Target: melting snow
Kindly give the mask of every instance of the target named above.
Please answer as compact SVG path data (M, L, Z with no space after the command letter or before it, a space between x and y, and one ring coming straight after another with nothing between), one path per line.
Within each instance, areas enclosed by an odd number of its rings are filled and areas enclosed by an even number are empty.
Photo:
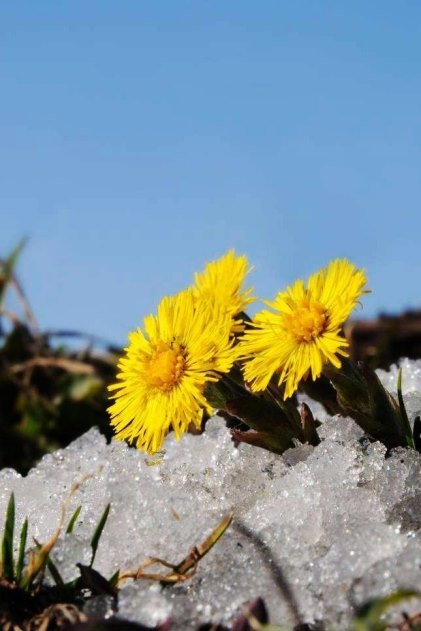
M151 554L178 563L194 545L199 544L229 511L234 511L234 522L209 554L201 561L192 580L164 589L150 581L126 582L120 593L119 616L151 625L171 617L175 629L187 629L205 621L228 623L241 613L242 604L260 595L267 603L272 622L294 624L294 615L278 584L283 580L289 585L302 621L323 620L339 629L345 629L356 604L399 587L421 589L421 490L420 486L421 456L413 451L398 449L386 460L383 445L359 440L362 433L352 420L326 416L317 404L309 404L324 423L320 431L324 441L316 449L305 444L279 456L245 445L235 448L221 418L208 421L206 432L200 436L185 435L179 444L170 437L165 443L166 453L161 463L152 465L149 457L116 441L109 445L94 428L66 448L46 456L25 478L10 469L0 471L0 529L11 490L15 492L19 526L27 515L30 523L29 534L45 542L56 529L62 504L73 484L90 474L72 500L67 516L81 503L82 510L72 535L63 535L52 557L67 580L79 575L75 562L88 562L92 532L106 504L111 501L111 512L98 549L94 567L108 578L117 569L134 569ZM411 418L421 411L421 362L402 361L405 399ZM378 371L383 383L392 390L396 388L397 369L393 366L390 372Z

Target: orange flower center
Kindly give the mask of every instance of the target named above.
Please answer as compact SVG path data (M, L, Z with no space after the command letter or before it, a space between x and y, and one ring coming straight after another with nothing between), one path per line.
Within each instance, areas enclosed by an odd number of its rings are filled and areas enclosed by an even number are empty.
M291 314L285 314L285 328L294 338L299 343L312 341L325 331L328 323L328 314L326 310L321 304L316 301L304 298L297 306Z
M185 371L186 364L182 349L178 343L171 346L161 341L157 347L154 354L146 363L145 370L145 380L151 386L157 388L163 392L167 392L179 383Z

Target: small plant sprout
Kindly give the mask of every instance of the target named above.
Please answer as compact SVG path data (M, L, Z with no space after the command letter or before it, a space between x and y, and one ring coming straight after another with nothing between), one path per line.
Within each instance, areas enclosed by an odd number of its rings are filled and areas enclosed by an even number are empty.
M12 492L7 506L1 547L0 568L0 576L1 580L19 587L25 591L30 591L38 576L43 576L46 568L50 570L53 578L57 585L64 585L63 580L51 559L50 554L57 542L63 529L67 508L73 495L90 476L86 476L82 481L73 485L62 507L58 525L53 535L47 543L43 544L34 539L35 548L27 551L28 519L24 520L20 534L16 561L14 557L15 507L15 498ZM91 541L92 552L91 565L92 566L101 536L109 513L110 505L107 505L94 531ZM71 533L81 510L80 505L71 517L66 529L67 534ZM27 556L27 564L24 563Z

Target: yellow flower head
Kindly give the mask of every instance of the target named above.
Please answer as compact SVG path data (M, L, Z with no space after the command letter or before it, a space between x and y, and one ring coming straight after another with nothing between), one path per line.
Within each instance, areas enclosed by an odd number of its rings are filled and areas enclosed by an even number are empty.
M331 261L328 266L310 277L307 286L300 280L279 294L273 302L266 302L274 311L264 310L256 315L253 325L245 334L240 344L241 356L247 360L244 367L244 375L254 391L265 390L275 372L279 374L278 384L285 383L284 399L291 396L298 387L300 380L310 373L313 380L319 377L326 362L331 362L336 368L341 366L340 356L348 356L346 350L348 343L341 333L342 326L363 293L368 293L364 289L366 278L363 270L359 270L346 259Z
M172 427L178 440L192 422L199 429L204 409L211 413L211 408L204 395L206 382L217 381L221 374L229 371L233 362L230 334L231 320L229 316L197 309L191 289L172 297L165 297L161 302L156 316L147 316L144 321L144 332L139 329L129 335L129 344L118 365L120 371L117 377L119 382L109 387L113 393L114 402L109 409L112 424L116 430L116 438L133 442L139 448L154 453L161 448L168 431Z
M222 257L207 264L203 272L195 274L195 283L193 290L196 301L203 304L206 309L216 307L228 313L234 320L248 305L256 299L250 295L253 289L241 290L246 276L251 270L246 256L236 256L234 250L230 250ZM243 330L237 321L233 330Z

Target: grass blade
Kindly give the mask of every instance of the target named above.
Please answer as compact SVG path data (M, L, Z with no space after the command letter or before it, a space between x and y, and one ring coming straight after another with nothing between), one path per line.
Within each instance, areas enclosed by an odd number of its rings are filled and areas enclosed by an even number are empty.
M120 574L120 570L117 570L108 580L109 585L113 588L117 587L119 579Z
M50 555L47 555L46 560L46 565L52 576L57 586L62 587L64 586L64 582L57 568L49 556ZM38 549L41 550L42 548L42 544L41 544L34 538L35 543Z
M391 628L384 616L385 612L391 607L400 603L408 599L421 596L419 592L408 590L399 590L389 594L384 597L376 598L365 603L359 608L353 623L353 627L355 631L385 631Z
M15 521L15 505L14 494L12 493L9 500L6 513L6 518L2 543L2 570L3 576L6 580L13 581L14 577L13 550L14 527Z
M25 551L27 539L28 525L28 519L26 518L22 526L20 537L20 540L18 553L18 557L16 565L16 574L15 579L17 584L19 585L22 577Z
M66 530L66 534L71 534L73 531L74 526L78 518L81 511L82 506L81 505L76 508L76 509L71 518L69 522Z
M414 421L413 435L415 447L416 450L421 453L421 417L417 416Z
M48 542L46 543L39 549L37 554L30 554L28 564L24 574L21 587L28 591L36 578L40 572L44 572L45 566L50 552L56 544L58 540L62 530L68 505L75 492L79 489L82 483L92 476L83 476L82 480L72 485L69 493L65 501L62 506L61 513L57 529Z
M110 508L110 504L108 504L105 509L96 527L90 543L92 550L92 556L90 564L90 567L92 567L96 554L99 542L101 536L107 520Z
M64 581L59 572L57 568L49 556L47 559L47 567L53 578L57 586L62 587L64 586Z
M408 417L405 406L402 393L402 368L399 368L397 383L397 390L400 413L402 418L404 431L408 446L415 449L415 444L413 435Z
M26 243L26 239L22 239L15 247L7 259L2 261L0 267L0 305L3 303L4 297L20 255Z

